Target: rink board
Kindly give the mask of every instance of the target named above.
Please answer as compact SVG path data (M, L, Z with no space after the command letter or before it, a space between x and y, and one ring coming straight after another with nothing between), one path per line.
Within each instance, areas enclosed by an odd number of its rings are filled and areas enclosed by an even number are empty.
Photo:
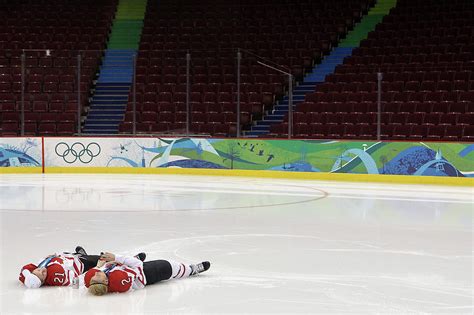
M184 174L245 176L334 180L450 184L472 185L473 179L467 178L474 176L474 143L371 141L300 140L188 138L158 138L82 137L60 138L51 137L47 138L0 138L0 148L10 156L3 158L1 172L90 173Z
M43 139L40 137L33 137L29 138L21 137L0 137L0 173L42 173L44 164L43 157Z

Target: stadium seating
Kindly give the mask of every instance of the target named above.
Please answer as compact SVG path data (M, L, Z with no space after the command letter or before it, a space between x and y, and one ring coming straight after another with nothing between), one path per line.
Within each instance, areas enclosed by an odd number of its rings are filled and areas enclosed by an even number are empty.
M30 135L73 135L76 131L76 125L62 119L62 113L72 113L76 120L78 87L80 87L83 105L87 104L89 91L97 71L116 8L117 0L86 0L78 2L72 2L60 0L16 0L0 2L0 135L18 135L20 131L19 113L21 109L21 54L25 52L25 118L28 117L28 125L25 125L25 134ZM80 85L77 81L77 54L82 56ZM15 119L12 119L11 113L15 114ZM45 54L47 50L51 51L49 55Z
M345 60L343 65L338 66L335 73L327 76L325 82L317 87L315 92L307 95L305 102L299 105L295 114L295 122L307 124L311 126L295 128L296 137L328 137L340 135L344 138L358 138L367 136L367 129L360 124L371 126L370 138L376 138L375 128L377 107L377 72L383 72L382 93L382 139L408 140L423 139L456 141L473 139L472 128L474 118L474 2L467 0L440 1L418 0L399 0L397 6L384 19L361 45L353 51L353 55ZM308 132L314 126L335 124L339 127L330 129L323 129L323 134L317 126L318 133ZM270 136L286 136L279 126L273 126Z
M255 54L263 57L287 68L299 79L339 41L367 9L371 0L347 0L325 1L296 0L274 1L268 0L231 2L227 1L149 1L143 30L137 64L137 108L160 114L156 116L141 115L139 121L148 126L143 126L144 131L171 131L182 130L186 98L186 52L191 53L191 112L192 132L222 136L235 132L237 87L236 53L238 48L242 48L241 79L241 121L244 126L250 124L253 119L261 117L266 110L271 108L276 98L282 97L287 86L286 77L272 70L257 64ZM123 132L130 130L130 112L119 129ZM132 109L131 102L127 110Z

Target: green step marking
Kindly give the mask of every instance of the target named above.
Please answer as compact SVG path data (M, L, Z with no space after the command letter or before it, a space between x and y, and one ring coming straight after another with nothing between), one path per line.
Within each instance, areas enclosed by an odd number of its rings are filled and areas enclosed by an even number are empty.
M380 23L385 15L389 14L390 10L396 6L397 0L378 0L377 4L369 10L368 14L362 18L361 22L356 25L353 30L349 32L346 38L341 41L339 47L358 47L363 39L366 39L371 31L375 30L376 25Z
M120 0L115 18L113 24L108 45L108 49L138 49L143 26L147 3L147 0Z

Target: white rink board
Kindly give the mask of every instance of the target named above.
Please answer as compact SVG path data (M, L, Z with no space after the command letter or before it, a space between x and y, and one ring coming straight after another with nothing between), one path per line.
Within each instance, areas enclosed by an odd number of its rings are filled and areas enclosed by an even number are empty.
M113 166L118 167L122 166L127 167L131 166L124 162L116 161L110 164L113 156L122 156L125 152L127 157L137 163L142 160L143 155L151 155L151 153L141 150L138 145L129 145L136 143L145 147L155 145L159 140L148 138L139 139L115 138L44 138L45 146L45 167L102 167Z
M42 164L42 139L39 137L0 137L0 167L40 167Z
M174 143L181 138L89 138L75 138L44 138L45 148L45 167L159 167L175 160L186 160L187 158L183 156L174 156L170 154ZM218 155L207 140L203 138L190 138L190 141L200 147L205 151Z

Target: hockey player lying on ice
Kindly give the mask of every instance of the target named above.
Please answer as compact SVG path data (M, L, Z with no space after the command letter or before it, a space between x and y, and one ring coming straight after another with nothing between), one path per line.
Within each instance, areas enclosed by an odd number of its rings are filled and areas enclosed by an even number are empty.
M100 256L98 255L88 255L81 246L77 246L74 253L65 253L50 255L45 258L37 264L30 264L23 266L18 279L28 288L38 288L43 285L52 286L68 286L72 284L73 280L83 273L96 266Z
M43 285L50 286L70 286L74 284L79 285L79 276L97 265L101 256L97 255L88 255L82 246L77 246L74 253L70 253L64 252L60 254L49 255L37 264L24 265L20 273L19 280L28 288L38 288ZM146 257L146 253L140 253L136 256L142 261L144 261Z
M210 263L207 261L194 265L187 265L173 261L159 260L149 261L144 263L140 260L134 257L121 256L110 253L104 253L98 263L97 267L90 269L84 276L84 283L91 294L100 296L110 292L127 292L136 289L142 289L147 285L153 284L163 280L180 279L206 271L210 268Z

